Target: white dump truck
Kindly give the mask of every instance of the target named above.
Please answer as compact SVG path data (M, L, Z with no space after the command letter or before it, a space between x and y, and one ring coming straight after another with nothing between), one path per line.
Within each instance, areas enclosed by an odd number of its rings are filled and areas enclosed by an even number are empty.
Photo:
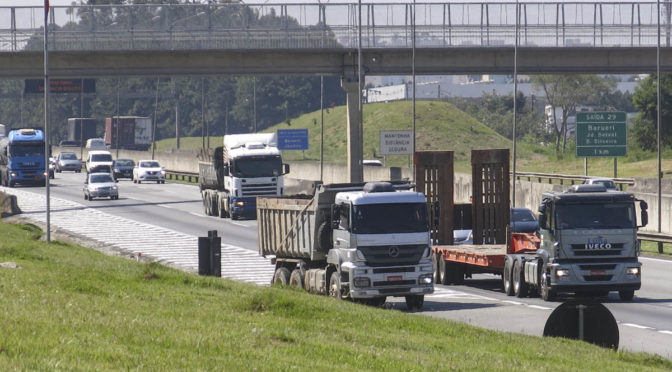
M283 164L275 133L258 133L254 134L246 134L226 135L223 141L225 146L215 148L214 155L210 161L199 161L199 180L205 215L235 218L240 217L254 217L256 209L256 197L261 196L278 196L283 195L283 175L289 173L289 164Z
M426 197L421 193L410 191L413 185L405 182L378 182L374 183L318 185L314 197L258 197L257 202L259 253L265 257L270 255L275 266L273 282L300 287L312 293L328 295L338 299L348 298L377 306L384 304L387 296L404 297L408 308L413 310L423 308L424 295L433 293L433 271Z

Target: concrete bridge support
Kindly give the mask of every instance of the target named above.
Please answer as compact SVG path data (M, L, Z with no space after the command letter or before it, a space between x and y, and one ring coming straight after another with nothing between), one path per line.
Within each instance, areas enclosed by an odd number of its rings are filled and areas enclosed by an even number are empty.
M362 166L363 154L362 122L361 121L360 107L361 93L359 89L359 84L354 78L354 81L341 78L341 87L346 91L347 119L347 137L348 141L347 148L348 182L359 183L363 182L363 170Z

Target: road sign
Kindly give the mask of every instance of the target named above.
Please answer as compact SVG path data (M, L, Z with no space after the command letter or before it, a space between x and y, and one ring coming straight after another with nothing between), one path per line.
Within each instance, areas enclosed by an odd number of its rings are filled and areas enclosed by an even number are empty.
M50 79L50 93L96 93L96 79ZM44 79L26 79L24 86L24 94L40 94L44 93Z
M395 131L380 131L380 155L401 155L412 154L413 150L413 131L409 130L399 130Z
M581 112L576 114L576 157L623 157L627 156L627 139L626 116L625 112Z
M309 147L308 142L308 129L277 129L278 145L278 149L283 150L308 150Z

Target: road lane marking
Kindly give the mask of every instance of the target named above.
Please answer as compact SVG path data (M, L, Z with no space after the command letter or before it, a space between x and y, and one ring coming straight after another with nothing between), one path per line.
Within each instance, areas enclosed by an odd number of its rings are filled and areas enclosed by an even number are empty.
M524 303L515 301L507 300L503 300L500 302L507 303L515 305L524 305Z
M528 307L543 310L553 310L553 308L543 306L535 305L527 305Z
M672 335L672 331L662 330L658 331L658 332L663 334Z
M646 326L636 324L628 323L622 323L623 326L626 326L641 329L648 329L653 330L654 328Z
M640 256L639 259L645 261L653 261L665 263L672 263L672 260L659 259L655 258L645 257Z

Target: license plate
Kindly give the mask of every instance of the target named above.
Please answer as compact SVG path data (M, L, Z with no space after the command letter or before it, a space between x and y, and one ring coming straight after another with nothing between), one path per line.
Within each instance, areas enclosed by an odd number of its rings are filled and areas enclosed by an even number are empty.
M604 270L591 270L590 273L591 276L604 275L606 275L606 271Z
M398 276L389 276L387 277L387 281L398 281L402 280L402 276L400 275L396 275Z

